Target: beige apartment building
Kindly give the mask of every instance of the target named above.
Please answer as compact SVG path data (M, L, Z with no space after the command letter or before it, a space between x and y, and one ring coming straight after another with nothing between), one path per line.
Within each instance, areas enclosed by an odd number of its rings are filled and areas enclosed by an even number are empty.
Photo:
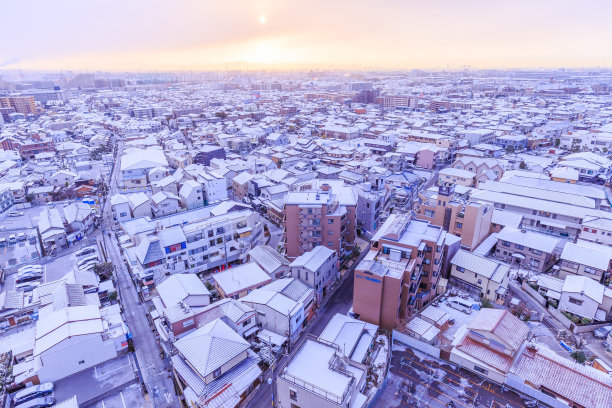
M37 114L38 110L36 106L35 100L33 96L8 96L4 97L0 97L0 108L13 108L17 113L21 113L25 115L30 114Z
M455 188L454 184L445 184L439 186L437 196L433 197L422 204L417 212L417 218L428 221L433 225L440 226L446 231L461 238L461 248L471 251L474 250L489 234L491 227L491 221L493 213L493 206L490 204L470 201L466 202L455 198Z

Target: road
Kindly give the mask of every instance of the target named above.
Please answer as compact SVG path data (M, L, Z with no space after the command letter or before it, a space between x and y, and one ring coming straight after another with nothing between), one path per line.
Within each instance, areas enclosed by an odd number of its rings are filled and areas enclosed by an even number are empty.
M332 317L337 313L346 314L349 310L353 301L353 292L354 270L360 261L364 258L368 251L362 251L358 259L344 275L344 279L338 288L326 298L314 317L309 323L296 342L298 345L305 336L309 335L319 336ZM247 407L254 408L269 408L272 404L272 387L275 385L269 385L266 378L262 383L254 396L249 403ZM285 353L280 359L275 366L273 377L276 378L278 372L278 368L283 366L288 357Z
M270 239L267 244L274 249L278 249L277 248L282 238L283 228L277 226L271 222L266 218L262 215L261 219L265 224L270 232Z
M170 375L170 364L160 356L160 348L146 316L147 312L146 307L140 302L135 285L132 280L119 252L119 248L114 236L109 233L113 228L113 223L110 203L105 202L103 206L103 240L109 259L116 267L116 277L121 303L128 326L132 334L136 359L140 368L141 376L154 407L158 408L175 407L179 406L179 402L174 392L174 388ZM109 184L109 192L106 202L117 192L117 179L123 147L123 142L119 140L115 163Z

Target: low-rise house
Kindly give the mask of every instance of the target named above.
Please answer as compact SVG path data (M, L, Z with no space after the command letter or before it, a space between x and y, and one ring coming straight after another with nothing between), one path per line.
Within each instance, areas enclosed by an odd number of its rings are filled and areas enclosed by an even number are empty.
M259 382L261 371L258 365L259 358L250 350L250 344L220 319L215 319L173 343L178 353L171 358L179 392L185 400L198 407L237 407Z
M255 263L252 262L231 268L213 275L215 282L215 287L223 298L231 298L238 299L245 296L251 291L272 282L272 279Z
M569 275L565 279L559 303L558 309L593 321L598 321L602 322L610 320L612 306L612 289L605 287L589 277L577 275Z
M248 253L249 257L249 261L254 262L258 265L273 279L279 279L289 275L290 266L290 262L273 248L267 245L260 245L251 249Z
M60 214L58 210L53 208L45 208L40 214L38 224L37 226L41 241L42 246L45 253L50 253L54 251L67 246L67 242L66 231Z
M596 249L597 244L589 245L582 245L569 242L564 246L560 259L560 263L559 278L564 279L570 275L579 275L586 276L598 282L602 283L604 279L609 275L611 257L610 251L604 247L600 250Z
M311 250L301 255L294 260L290 265L290 273L292 277L299 279L315 289L316 294L319 299L325 296L330 286L338 277L338 260L336 252L324 246L317 246Z
M120 223L127 220L132 219L132 216L130 206L130 200L125 196L121 194L116 194L111 197L111 201L110 201L113 218L116 222Z
M128 197L131 211L133 218L146 217L151 217L152 213L151 208L151 200L145 193L140 192L138 193L130 194Z
M186 180L181 187L179 192L179 196L181 200L182 205L189 210L200 207L204 206L204 196L201 184L193 180Z
M451 260L451 269L449 283L456 286L478 298L485 298L493 302L504 299L508 289L508 283L510 271L510 267L497 261L474 254L464 250L459 250Z
M556 261L553 253L560 244L559 240L551 236L527 230L521 230L509 227L505 227L497 235L498 242L496 246L495 256L499 258L520 266L533 269L537 271L546 271Z
M353 361L359 363L364 363L375 339L378 331L378 326L352 318L343 314L337 313L330 320L319 337L319 339L338 345L345 355Z
M461 185L467 187L474 186L476 174L470 171L451 167L446 168L442 169L438 172L439 180L439 184L449 183Z
M178 212L180 208L180 198L174 194L165 191L161 191L151 196L151 209L153 216L157 218L161 217Z
M523 343L528 337L529 327L507 310L485 308L480 310L474 318L466 325L460 328L452 343L453 347L450 356L451 361L494 381L503 384Z
M173 274L155 287L165 308L169 307L182 303L190 307L204 307L210 304L210 298L211 294L196 274Z
M589 366L561 357L555 352L543 346L529 344L518 356L509 376L509 384L524 387L531 387L537 394L528 393L548 405L556 407L605 407L612 406L612 380L609 375Z

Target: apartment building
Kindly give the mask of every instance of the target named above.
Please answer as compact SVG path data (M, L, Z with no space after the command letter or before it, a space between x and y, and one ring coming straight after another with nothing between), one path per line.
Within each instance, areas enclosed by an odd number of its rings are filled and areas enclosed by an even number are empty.
M292 261L299 256L321 245L337 252L340 257L348 253L354 248L355 242L356 220L356 200L353 195L341 204L342 197L338 197L327 184L323 184L318 191L295 191L287 194L283 212L283 242L287 258Z
M417 218L431 222L434 225L441 226L444 230L461 238L461 247L467 250L472 251L489 235L493 213L493 207L491 204L472 201L466 201L462 200L455 195L455 185L443 183L438 188L438 194L425 201L418 209Z
M38 115L38 109L36 105L34 96L8 96L4 97L0 97L0 108L13 108L15 112L20 113L26 115L31 114Z
M428 303L435 295L439 278L446 272L450 259L458 250L460 240L445 231L440 227L418 219L414 219L409 215L401 215L392 214L372 239L372 247L370 252L361 262L355 270L353 311L363 320L380 326L388 330L394 328L400 320L410 315Z
M362 393L366 379L367 367L345 356L339 346L326 340L320 339L308 338L281 369L276 380L276 402L278 406L287 407L306 407L341 408L359 406L365 402L366 398Z
M139 278L141 285L146 288L152 288L156 281L167 275L175 273L187 273L206 272L226 264L245 262L249 250L260 243L263 238L263 225L258 214L253 211L241 209L217 214L214 209L226 205L221 204L213 209L209 207L184 212L153 220L140 218L125 221L121 225L135 246L126 249L124 255L135 276Z

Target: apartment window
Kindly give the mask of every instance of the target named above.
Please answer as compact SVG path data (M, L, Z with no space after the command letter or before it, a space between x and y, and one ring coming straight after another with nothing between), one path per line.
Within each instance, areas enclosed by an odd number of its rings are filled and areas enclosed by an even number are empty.
M208 237L210 237L208 238L213 237L214 233L214 232L213 230L209 230L208 233Z
M308 281L308 277L309 275L308 271L305 271L304 278L307 282Z
M583 301L572 297L570 297L569 300L569 302L577 305L580 306L582 305Z
M334 219L332 218L328 218L328 224L332 224L334 223Z
M597 272L597 270L593 268L589 267L585 267L585 269L584 269L586 273L592 274L596 274Z
M540 261L538 260L536 260L532 258L531 257L530 262L531 266L534 267L539 267L540 263Z
M535 249L531 249L531 252L536 255L541 255L542 253L542 251Z
M456 225L457 228L462 228L462 223L461 222L457 222Z
M515 244L515 248L519 250L525 249L524 248L524 246L523 245Z
M329 241L331 242L327 242L327 246L330 247L334 246L333 245L333 242Z
M482 279L478 279L478 283L479 285L482 284Z
M308 214L312 214L312 208L308 208Z
M293 389L290 389L289 391L291 401L292 400L297 401L297 390Z
M465 268L458 266L457 265L456 270L460 272L464 272L465 270Z
M511 247L509 246L511 245L509 241L502 241L502 245L507 247Z
M242 323L242 325L243 327L249 325L251 323L252 319L250 318L246 320Z
M213 372L213 378L219 378L217 377L221 376L221 368L218 369Z
M426 258L425 257L423 263L427 265L429 265L431 263L430 259Z
M328 235L333 235L334 233L334 231L332 230L328 230Z

